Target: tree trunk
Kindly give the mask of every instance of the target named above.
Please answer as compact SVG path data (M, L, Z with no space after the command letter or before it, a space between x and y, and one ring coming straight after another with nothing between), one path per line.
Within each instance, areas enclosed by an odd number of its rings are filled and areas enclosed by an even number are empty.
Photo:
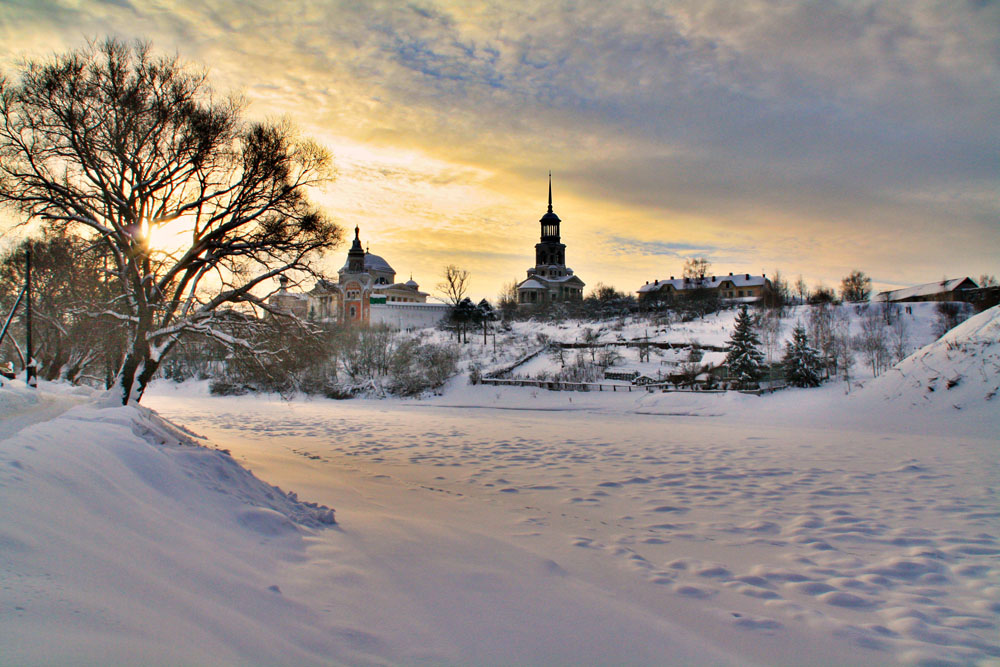
M144 356L141 350L137 350L135 345L126 356L118 373L117 384L121 392L122 405L127 405L129 401L133 396L136 376L144 360Z
M143 314L134 330L132 344L126 355L118 374L117 383L121 391L122 405L128 405L130 400L139 401L151 374L156 371L156 364L152 364L150 345L146 338L146 333L151 330L151 319L148 314ZM148 365L153 365L152 371L147 370Z
M122 400L122 405L127 405L130 401L139 402L146 388L158 369L161 362L153 360L147 345L145 350L133 348L126 357L118 375L118 386L121 392Z

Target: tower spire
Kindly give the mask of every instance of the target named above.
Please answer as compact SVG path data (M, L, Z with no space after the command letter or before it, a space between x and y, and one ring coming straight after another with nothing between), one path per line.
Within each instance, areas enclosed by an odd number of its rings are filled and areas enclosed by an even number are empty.
M549 177L548 200L548 208L547 213L553 213L552 200L552 175L550 170L549 172Z

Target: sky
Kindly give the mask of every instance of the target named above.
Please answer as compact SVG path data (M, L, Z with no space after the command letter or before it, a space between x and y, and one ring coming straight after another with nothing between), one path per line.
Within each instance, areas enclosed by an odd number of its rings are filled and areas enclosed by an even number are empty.
M814 1L718 0L431 2L299 0L0 0L0 67L14 76L19 59L45 57L109 35L150 40L154 49L205 69L216 92L243 94L253 118L289 118L303 133L330 148L338 177L315 198L348 231L359 225L363 243L394 266L400 281L412 277L433 293L446 264L470 270L472 296L494 299L503 283L522 279L533 261L550 173L568 264L591 290L599 282L632 292L648 281L680 274L686 258L706 257L713 273L768 273L834 287L854 268L870 274L878 290L1000 270L1000 2L985 0ZM324 257L324 268L333 275L346 259L347 244Z

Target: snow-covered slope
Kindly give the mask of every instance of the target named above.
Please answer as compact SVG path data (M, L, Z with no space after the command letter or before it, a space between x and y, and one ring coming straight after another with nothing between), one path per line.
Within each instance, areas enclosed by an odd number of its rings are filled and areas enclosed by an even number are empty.
M953 413L960 410L982 411L986 409L991 411L995 420L1000 414L1000 305L976 315L955 327L939 339L915 352L880 377L869 382L862 394L864 399L887 400L906 406L915 406L924 411L929 410Z
M225 662L320 662L326 659L309 648L316 640L297 606L286 602L270 577L279 561L301 558L308 527L332 521L332 510L304 504L254 477L224 452L202 447L145 408L127 407L104 409L81 405L56 418L27 427L0 442L0 662L7 664L212 663ZM36 396L9 386L0 390L4 421L59 400L44 392Z

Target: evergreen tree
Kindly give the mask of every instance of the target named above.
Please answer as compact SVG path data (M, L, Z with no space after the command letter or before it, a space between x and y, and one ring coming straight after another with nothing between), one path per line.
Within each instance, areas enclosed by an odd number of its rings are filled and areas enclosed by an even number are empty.
M727 353L726 362L731 380L735 380L739 388L752 388L758 385L759 381L763 374L763 366L764 356L758 348L761 343L753 329L753 321L747 310L747 306L743 306L736 319L736 327L727 344Z
M785 377L791 385L799 387L815 387L820 385L822 381L821 363L818 351L810 345L805 329L799 322L793 332L793 340L786 345L786 350L783 362L785 366Z

